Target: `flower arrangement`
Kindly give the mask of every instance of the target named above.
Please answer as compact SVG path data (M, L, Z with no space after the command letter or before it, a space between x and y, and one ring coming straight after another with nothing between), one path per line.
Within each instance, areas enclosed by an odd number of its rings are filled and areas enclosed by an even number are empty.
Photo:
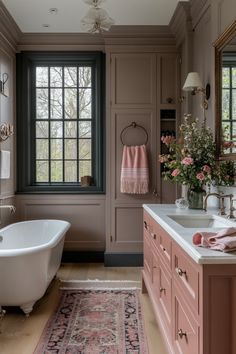
M201 191L204 185L208 185L213 184L229 186L234 183L234 166L232 161L227 161L219 164L216 160L216 147L211 129L203 124L199 126L198 118L193 120L191 114L184 115L184 121L180 128L180 136L178 140L171 136L162 136L161 139L162 143L166 145L168 149L168 153L159 156L159 160L163 165L163 174L165 179L181 183L196 191Z

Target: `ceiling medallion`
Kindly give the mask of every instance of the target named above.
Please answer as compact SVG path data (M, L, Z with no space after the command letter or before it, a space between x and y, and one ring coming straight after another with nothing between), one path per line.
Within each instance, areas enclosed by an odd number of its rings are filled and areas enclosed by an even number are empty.
M108 15L107 11L100 7L100 5L105 1L103 0L84 0L84 2L90 6L90 7L86 15L82 18L81 23L83 28L86 32L95 33L100 33L104 31L108 31L113 24L114 24L114 20Z

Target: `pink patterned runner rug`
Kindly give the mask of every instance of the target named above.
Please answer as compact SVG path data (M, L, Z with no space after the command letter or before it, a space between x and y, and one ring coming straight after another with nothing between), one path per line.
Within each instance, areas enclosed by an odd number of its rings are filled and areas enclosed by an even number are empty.
M140 299L140 289L131 288L123 289L108 289L107 287L103 289L63 289L59 306L46 326L39 342L33 354L136 354L148 354L144 331Z

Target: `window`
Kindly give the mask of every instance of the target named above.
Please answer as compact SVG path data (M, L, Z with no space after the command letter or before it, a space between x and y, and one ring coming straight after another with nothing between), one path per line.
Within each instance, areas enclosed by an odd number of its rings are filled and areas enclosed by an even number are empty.
M231 142L236 143L236 60L235 55L232 56L229 52L223 56L222 79L222 123L223 139L226 143ZM229 145L229 148L226 144L226 152L236 152L236 148Z
M27 52L17 55L17 72L18 82L17 86L18 132L18 157L19 165L18 188L19 192L79 192L94 193L103 192L103 154L102 147L103 123L102 100L104 96L103 83L103 57L101 53L34 53ZM92 182L90 186L84 187L81 183L82 176L92 176Z

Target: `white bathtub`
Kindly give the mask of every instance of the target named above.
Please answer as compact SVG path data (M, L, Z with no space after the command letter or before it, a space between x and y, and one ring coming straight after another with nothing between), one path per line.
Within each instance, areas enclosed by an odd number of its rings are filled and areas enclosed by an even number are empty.
M64 242L65 235L70 226L69 222L58 220L35 220L12 224L4 228L0 229L0 311L2 306L20 306L25 314L29 314L32 310L34 303L43 296L49 284L55 275L60 265Z

